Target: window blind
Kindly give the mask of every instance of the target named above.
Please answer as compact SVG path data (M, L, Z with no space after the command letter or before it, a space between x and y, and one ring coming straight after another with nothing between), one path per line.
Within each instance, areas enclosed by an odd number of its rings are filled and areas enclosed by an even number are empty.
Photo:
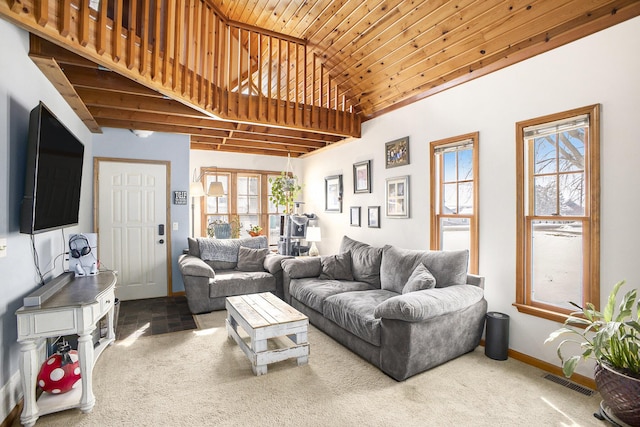
M442 154L446 152L452 152L465 150L473 148L473 139L466 139L446 144L440 145L434 148L434 154Z
M524 137L528 139L547 136L580 128L589 126L589 114L578 116L572 118L559 120L538 125L524 128Z

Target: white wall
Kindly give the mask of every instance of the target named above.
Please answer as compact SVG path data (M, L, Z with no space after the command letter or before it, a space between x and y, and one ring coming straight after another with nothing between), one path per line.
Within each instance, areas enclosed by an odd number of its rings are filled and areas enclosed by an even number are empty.
M0 295L0 320L2 324L0 330L0 357L2 364L0 375L0 419L4 419L15 403L18 392L17 376L19 351L15 311L22 306L23 298L38 286L39 280L34 266L30 237L19 233L19 221L20 205L24 188L27 136L30 111L42 100L49 108L85 146L85 154L81 192L79 226L64 229L66 238L72 233L92 231L92 158L91 134L54 87L28 57L29 46L28 33L0 19L0 113L0 238L7 238L6 257L0 259L1 290ZM63 253L68 250L61 231L51 231L33 236L41 269L48 279L63 273Z
M200 174L202 167L213 167L233 169L258 170L265 171L285 171L289 162L287 157L239 154L206 150L191 150L190 159L190 180L193 180L194 168L196 177ZM194 228L196 237L201 237L200 228L200 220L199 211L202 198L196 198L194 206L195 214ZM296 158L290 158L291 171L302 179L301 173L300 160ZM189 198L189 209L191 209L191 198ZM189 225L189 237L191 234L191 225ZM300 182L303 186L305 182Z
M557 365L555 345L543 346L544 338L560 324L517 312L512 304L515 300L516 187L515 182L515 122L597 103L601 103L601 150L602 154L601 213L601 301L605 301L615 282L626 277L628 281L627 289L638 286L637 259L640 230L634 214L640 211L640 198L637 193L640 180L638 131L636 127L640 108L640 18L636 18L586 38L446 91L364 123L361 139L303 158L306 202L320 217L323 239L318 245L322 254L336 253L343 234L375 245L392 244L408 248L429 248L429 142L479 130L480 186L480 274L486 276L486 296L490 309L511 315L510 348ZM385 178L410 174L411 198L411 219L384 218ZM343 214L324 212L324 176L343 173L344 191ZM384 168L384 143L404 136L410 136L410 165L388 169ZM349 227L349 206L361 206L363 211L370 205L380 205L383 212L380 229L366 229L366 218L363 213L363 228ZM373 194L353 194L352 163L373 159ZM591 376L590 368L584 367L578 372Z

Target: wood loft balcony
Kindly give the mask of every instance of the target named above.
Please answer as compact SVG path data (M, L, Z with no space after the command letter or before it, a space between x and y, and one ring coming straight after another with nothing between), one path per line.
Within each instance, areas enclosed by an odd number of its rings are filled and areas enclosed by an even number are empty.
M207 0L112 0L108 1L80 0L0 0L0 14L32 33L30 56L68 101L93 133L105 126L192 134L192 148L298 156L346 138L360 136L360 116L349 99L348 92L336 83L316 54L311 53L303 40L229 21Z

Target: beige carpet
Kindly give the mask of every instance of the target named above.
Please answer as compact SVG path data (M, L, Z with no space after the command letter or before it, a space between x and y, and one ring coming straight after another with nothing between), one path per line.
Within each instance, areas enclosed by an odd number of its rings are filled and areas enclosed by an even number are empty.
M308 365L299 367L293 359L269 366L268 374L258 377L254 376L247 358L234 342L227 338L224 322L225 311L196 316L200 329L118 341L103 353L94 369L94 391L97 401L92 413L85 415L74 409L42 417L37 425L54 426L369 426L604 426L592 414L599 407L599 395L588 397L542 378L542 371L513 360L497 361L485 357L482 346L467 355L402 382L397 382L311 326L309 336L311 351Z

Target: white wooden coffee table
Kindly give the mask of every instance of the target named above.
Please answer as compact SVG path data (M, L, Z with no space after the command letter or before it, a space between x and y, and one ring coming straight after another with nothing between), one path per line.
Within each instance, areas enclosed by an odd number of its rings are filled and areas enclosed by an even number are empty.
M304 315L269 292L264 293L235 296L226 298L226 304L227 314L226 325L228 336L233 338L250 360L255 375L262 375L267 373L267 365L291 358L297 358L298 366L308 364L309 347L307 336L308 318ZM285 336L287 340L277 340L280 347L273 349L268 349L268 340ZM238 331L238 325L248 334L250 340L249 344L243 340Z

